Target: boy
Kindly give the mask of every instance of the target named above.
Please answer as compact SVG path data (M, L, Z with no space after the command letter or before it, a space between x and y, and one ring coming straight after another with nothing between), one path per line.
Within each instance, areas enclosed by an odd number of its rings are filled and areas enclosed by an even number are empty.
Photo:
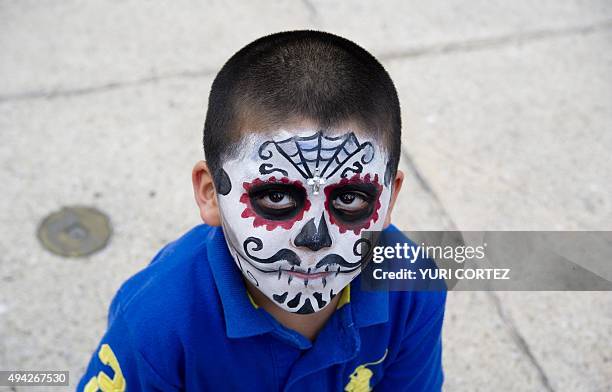
M360 290L360 271L373 244L360 234L365 230L398 232L390 223L390 216L404 177L397 169L400 150L400 107L391 78L377 60L356 44L331 34L312 31L292 31L265 36L241 49L224 65L212 85L204 131L205 162L196 163L192 175L195 198L204 222L158 252L149 266L123 284L110 306L108 329L77 389L90 391L156 391L203 390L295 391L440 390L442 381L440 336L445 302L445 292L368 292Z

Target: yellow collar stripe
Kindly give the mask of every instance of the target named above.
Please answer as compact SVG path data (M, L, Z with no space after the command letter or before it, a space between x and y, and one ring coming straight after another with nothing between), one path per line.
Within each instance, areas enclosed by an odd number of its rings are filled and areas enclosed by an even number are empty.
M259 307L254 300L251 295L248 291L249 290L245 290L250 301L252 305L255 309L258 309Z
M350 282L343 290L341 294L341 296L337 305L336 309L339 309L346 304L350 302Z

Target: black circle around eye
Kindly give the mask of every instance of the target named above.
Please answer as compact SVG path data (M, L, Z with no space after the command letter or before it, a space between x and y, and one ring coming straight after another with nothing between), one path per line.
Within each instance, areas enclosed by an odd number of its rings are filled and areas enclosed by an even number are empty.
M374 210L375 206L374 202L380 193L374 185L367 183L338 187L331 192L328 205L330 214L338 221L347 225L360 223L370 218ZM359 199L358 205L353 205L353 202Z
M266 185L257 186L250 189L248 194L252 207L256 213L266 219L273 220L287 220L295 217L304 206L306 198L306 194L305 189L288 184L264 184ZM285 200L289 203L284 204ZM277 202L282 204L275 205Z
M352 203L355 200L356 196L355 194L351 193L345 193L340 196L340 199L343 203L348 204Z

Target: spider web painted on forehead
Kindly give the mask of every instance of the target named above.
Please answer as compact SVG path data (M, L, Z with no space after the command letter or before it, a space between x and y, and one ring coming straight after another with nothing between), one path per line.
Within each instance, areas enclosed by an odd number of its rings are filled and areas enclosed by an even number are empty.
M374 157L374 148L371 142L360 143L353 131L339 136L326 136L320 131L310 136L295 136L279 141L266 141L259 147L259 157L264 160L269 160L276 152L282 156L305 178L312 178L316 176L327 179L331 177L356 155L362 153L361 157L350 166L344 168L340 177L346 177L349 172L356 173L362 173L363 165L371 162ZM274 172L278 172L286 176L288 172L284 169L275 167L270 163L264 163L259 167L260 174L268 174Z

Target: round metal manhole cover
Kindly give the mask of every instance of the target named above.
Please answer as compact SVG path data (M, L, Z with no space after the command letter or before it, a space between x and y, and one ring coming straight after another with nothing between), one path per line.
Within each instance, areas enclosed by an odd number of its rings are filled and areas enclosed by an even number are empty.
M111 233L110 219L107 216L95 208L80 206L71 206L52 213L45 218L41 223L38 229L38 237L44 247L55 254L68 257L77 257L89 255L105 247L109 240Z

